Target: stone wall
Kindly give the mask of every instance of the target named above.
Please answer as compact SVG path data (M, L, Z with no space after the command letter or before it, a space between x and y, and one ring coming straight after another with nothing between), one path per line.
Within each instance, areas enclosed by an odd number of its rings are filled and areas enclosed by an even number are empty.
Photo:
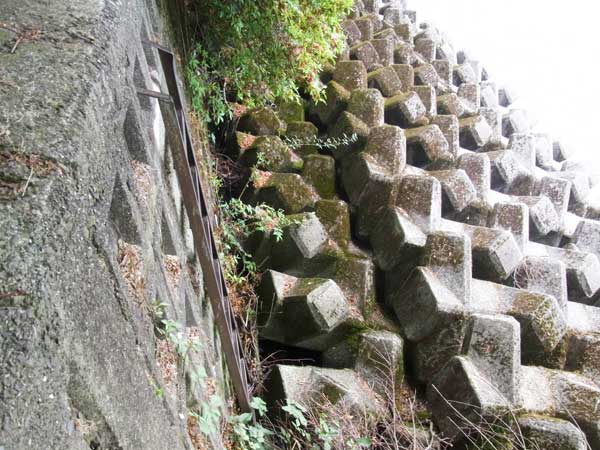
M202 449L197 437L193 443L188 432L188 412L212 392L228 398L220 347L193 244L157 101L136 94L137 88L166 90L155 50L142 42L149 39L171 46L164 15L152 0L101 0L47 1L11 0L0 3L0 448L5 450L44 449ZM181 325L182 339L197 339L201 350L189 354L184 363L160 332L162 319ZM191 373L203 367L207 374L202 385L192 383ZM205 448L221 448L218 435Z
M268 233L251 240L253 255L269 269L260 286L262 338L281 345L315 352L314 365L279 365L270 378L268 397L272 404L288 399L310 406L324 394L356 411L380 411L382 396L391 391L386 384L402 378L424 391L434 424L447 437L459 440L468 423L508 416L517 419L524 437L538 437L541 448L584 449L584 434L593 450L600 450L600 302L600 225L597 211L586 203L587 192L598 182L584 166L570 162L565 148L546 134L531 131L525 112L511 107L511 91L497 86L480 62L455 49L436 28L419 22L402 1L357 1L351 18L344 23L348 50L320 76L327 87L327 102L249 111L241 118L231 149L243 164L255 165L254 188L247 201L266 202L292 216L296 223L285 227L281 242ZM381 379L382 365L395 376ZM341 139L334 146L322 145L330 138Z

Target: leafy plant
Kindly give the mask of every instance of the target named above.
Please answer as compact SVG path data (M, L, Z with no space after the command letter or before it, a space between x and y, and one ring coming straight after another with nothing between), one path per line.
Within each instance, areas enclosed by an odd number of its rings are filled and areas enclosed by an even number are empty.
M338 138L330 137L323 139L316 136L308 137L304 138L283 136L282 139L291 149L295 150L302 146L307 145L315 146L320 149L334 149L343 145L348 145L357 141L359 136L355 133L349 136L345 135L345 134Z
M233 198L228 201L221 202L220 207L222 218L222 236L221 240L222 248L221 258L225 263L225 275L229 282L236 284L244 282L248 276L252 277L256 273L257 267L252 257L244 248L242 241L256 231L266 233L271 233L277 242L282 240L284 227L294 223L281 210L277 210L266 204L250 205L237 198Z
M198 42L189 62L187 74L191 90L194 109L217 124L232 114L226 102L229 97L250 107L268 104L279 98L294 101L299 99L299 90L304 89L315 101L323 98L323 86L318 76L325 64L333 62L342 49L345 41L340 23L350 11L352 0L232 0L225 2L218 0L205 0L192 4L200 29Z

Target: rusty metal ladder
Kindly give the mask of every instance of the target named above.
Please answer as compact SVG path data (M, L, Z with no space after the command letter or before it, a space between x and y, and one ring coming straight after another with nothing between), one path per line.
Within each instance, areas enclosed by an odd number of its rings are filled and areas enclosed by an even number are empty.
M187 120L187 112L181 95L176 71L174 54L167 48L154 42L145 40L142 44L157 48L169 94L141 88L137 89L138 94L158 99L174 164L193 235L195 249L203 271L206 289L212 308L239 408L244 412L251 412L249 383L246 363L243 357L241 342L232 308L228 298L228 292L214 239L212 221L201 182Z

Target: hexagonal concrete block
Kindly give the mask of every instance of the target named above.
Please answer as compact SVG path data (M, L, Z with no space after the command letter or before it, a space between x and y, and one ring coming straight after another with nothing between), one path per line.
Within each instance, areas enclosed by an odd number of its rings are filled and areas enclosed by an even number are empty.
M391 67L384 67L368 74L368 87L377 89L386 97L391 97L403 91L403 85L395 70Z
M405 134L407 143L407 163L418 167L422 167L433 164L442 168L449 165L454 161L454 157L450 151L448 143L443 133L437 125L429 125L405 130Z
M470 335L466 338L465 353L470 361L508 401L514 404L518 403L520 394L521 360L521 352L520 329L519 323L513 318L499 315L487 315L475 314L471 320Z
M257 203L266 203L276 209L280 209L288 214L292 214L304 211L313 207L315 202L320 198L313 188L304 181L300 175L292 173L257 172L254 184L255 191L253 195L253 201Z
M383 270L389 270L406 258L408 254L413 255L420 249L424 247L427 239L425 234L413 223L408 215L399 207L389 206L381 216L377 225L370 234L370 241L374 251L377 264Z
M238 131L247 132L256 135L279 135L285 133L285 122L281 121L276 112L269 108L251 109L241 117L238 126Z
M435 177L441 184L443 193L442 212L455 211L461 211L477 198L477 194L473 185L464 171L460 169L456 170L451 170L433 171L429 172L431 176Z
M350 91L336 81L332 80L327 83L325 91L326 100L312 105L310 109L310 113L318 118L324 125L331 125L347 107L348 102L350 98ZM347 81L346 85L351 85L351 83Z
M408 93L401 93L385 100L384 109L385 107L385 122L392 125L396 125L405 128L412 125L423 124L426 119L427 110L418 94L413 91Z
M350 55L352 59L357 60L362 62L368 71L374 70L376 68L381 66L380 58L375 48L370 41L366 41L358 44L350 48Z
M436 230L439 226L441 218L441 206L442 202L441 185L438 180L430 176L422 175L408 175L402 177L397 194L396 205L404 209L409 215L412 221L420 227L426 233Z
M362 121L369 127L375 127L383 125L384 121L384 99L378 89L357 89L352 91L347 111L355 116Z
M527 441L538 448L546 450L588 450L586 438L583 432L573 424L567 421L547 416L526 415L519 418L518 424L522 435Z
M341 86L350 91L357 89L363 89L367 88L367 69L362 61L339 61L336 65L333 77L333 80L340 84Z
M459 123L460 125L460 145L466 149L475 150L484 146L489 142L492 135L492 130L487 121L480 115L460 119Z
M388 169L391 174L395 174L400 172L404 169L406 161L406 139L403 130L397 126L389 125L382 125L384 126L375 127L370 130L365 151L368 154L372 155L378 164Z
M338 338L333 331L344 322L349 319L351 314L349 305L337 284L331 280L315 278L298 278L272 271L267 271L259 289L260 299L259 317L262 325L260 332L262 338L285 344L313 350L323 350Z
M264 171L279 172L299 172L303 166L303 160L295 153L277 136L259 136L254 140L252 144L248 149L244 150L240 158L240 162L248 167L255 167L260 170Z
M451 359L449 363L437 374L427 389L427 397L435 422L445 437L453 439L463 435L461 430L472 424L478 424L486 420L504 416L510 409L510 402L505 398L498 391L467 357L458 356Z

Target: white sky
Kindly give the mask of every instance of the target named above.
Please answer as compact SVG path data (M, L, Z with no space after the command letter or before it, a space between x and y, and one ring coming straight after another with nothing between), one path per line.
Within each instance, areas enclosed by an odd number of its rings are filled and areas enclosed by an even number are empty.
M471 57L480 61L498 86L507 85L519 95L518 105L527 111L531 121L537 123L536 128L562 140L581 159L594 161L594 165L600 164L600 143L598 139L600 126L600 40L598 33L600 26L600 4L593 0L572 0L568 2L553 0L409 0L408 7L416 10L418 22L431 22L450 38L456 50L465 49Z

